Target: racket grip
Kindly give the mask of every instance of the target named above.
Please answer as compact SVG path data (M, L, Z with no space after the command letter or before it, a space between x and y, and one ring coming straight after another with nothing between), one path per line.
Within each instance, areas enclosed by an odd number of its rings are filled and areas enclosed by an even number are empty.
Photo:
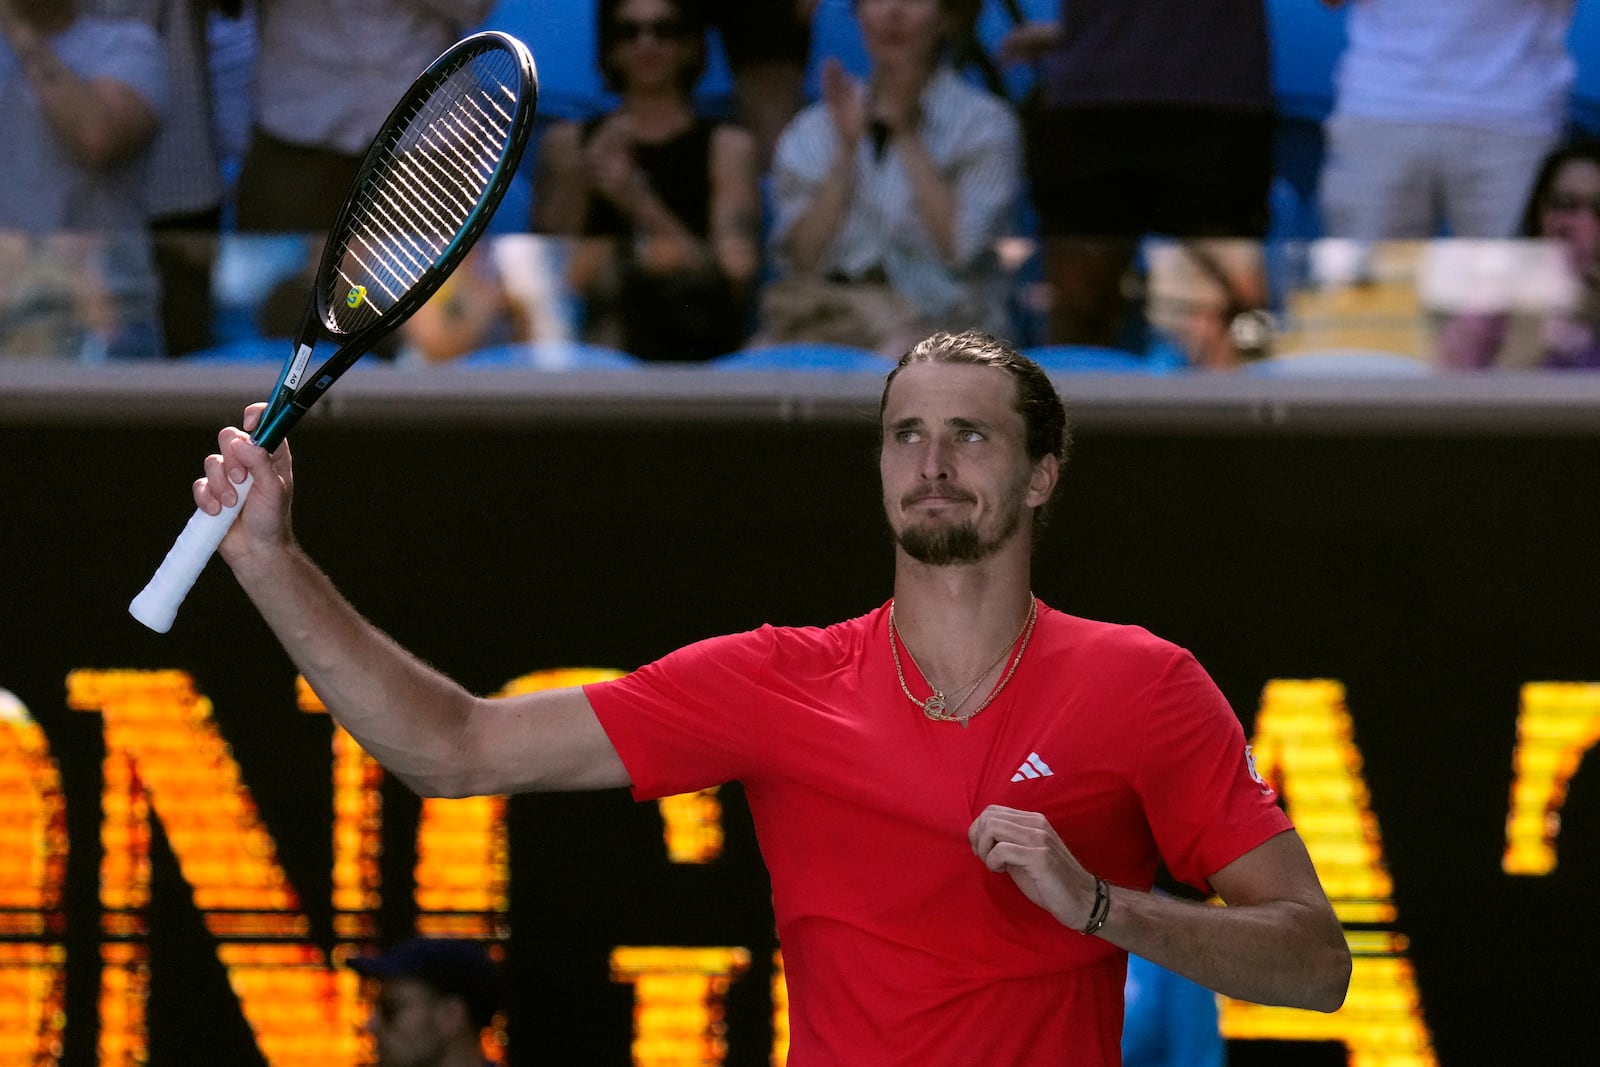
M150 629L160 633L168 632L183 601L223 538L234 523L249 494L253 481L248 478L236 486L238 501L214 516L197 508L151 580L129 605L130 615Z

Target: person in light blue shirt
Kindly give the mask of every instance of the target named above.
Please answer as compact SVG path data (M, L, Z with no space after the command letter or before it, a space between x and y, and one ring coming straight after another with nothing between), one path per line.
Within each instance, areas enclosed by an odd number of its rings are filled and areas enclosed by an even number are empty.
M148 149L160 125L166 94L165 60L157 34L139 19L80 16L73 0L0 0L0 233L6 237L0 267L10 284L0 314L0 349L9 354L90 359L158 356L161 346L155 308L157 286L146 227L145 168Z
M1505 238L1513 235L1540 162L1559 140L1566 120L1576 66L1567 46L1575 0L1322 0L1331 7L1347 7L1348 44L1337 66L1334 109L1325 125L1327 147L1320 192L1324 228L1328 235L1366 240L1429 238L1442 232L1457 237Z

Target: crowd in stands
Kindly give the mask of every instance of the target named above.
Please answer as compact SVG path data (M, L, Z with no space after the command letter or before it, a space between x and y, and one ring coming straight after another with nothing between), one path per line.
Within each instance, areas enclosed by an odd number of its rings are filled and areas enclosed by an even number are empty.
M1600 78L1600 0L1070 0L576 0L536 5L528 0L0 0L0 355L100 360L214 354L231 339L280 338L299 315L318 231L341 201L370 137L413 76L455 39L484 26L517 32L558 76L540 86L547 105L524 169L524 196L508 198L487 239L379 358L436 363L568 340L643 362L705 362L790 343L890 355L930 329L981 327L1041 352L1076 353L1088 369L1248 369L1278 352L1329 346L1316 324L1354 286L1371 312L1398 284L1416 338L1393 346L1414 363L1446 368L1600 366L1600 106L1581 78ZM1328 60L1326 107L1313 117L1312 181L1298 180L1285 76ZM1384 242L1414 242L1419 250L1389 277ZM563 91L560 71L592 71L595 91Z

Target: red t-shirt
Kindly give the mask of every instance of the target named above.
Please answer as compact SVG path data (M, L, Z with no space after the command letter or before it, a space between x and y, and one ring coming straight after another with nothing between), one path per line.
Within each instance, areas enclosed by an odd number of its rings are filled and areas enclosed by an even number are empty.
M630 773L636 799L651 799L739 779L745 788L770 878L790 1000L791 1066L1117 1065L1126 955L1106 941L1070 930L1024 897L1007 874L990 872L969 849L967 827L991 803L1042 813L1087 869L1119 885L1148 889L1160 857L1176 877L1194 885L1290 825L1269 788L1254 778L1241 726L1219 691L1189 653L1138 628L1088 621L1041 606L1034 634L1008 686L968 727L930 720L903 695L890 656L887 607L824 629L770 627L693 644L620 679L585 688L597 716ZM928 687L902 655L908 682L920 697Z

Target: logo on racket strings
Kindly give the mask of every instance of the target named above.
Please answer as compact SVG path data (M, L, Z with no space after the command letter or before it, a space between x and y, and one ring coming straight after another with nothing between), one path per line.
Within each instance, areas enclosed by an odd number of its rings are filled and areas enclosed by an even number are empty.
M367 293L367 287L358 284L353 286L348 292L346 298L346 303L349 308L353 309L357 308L365 301Z

